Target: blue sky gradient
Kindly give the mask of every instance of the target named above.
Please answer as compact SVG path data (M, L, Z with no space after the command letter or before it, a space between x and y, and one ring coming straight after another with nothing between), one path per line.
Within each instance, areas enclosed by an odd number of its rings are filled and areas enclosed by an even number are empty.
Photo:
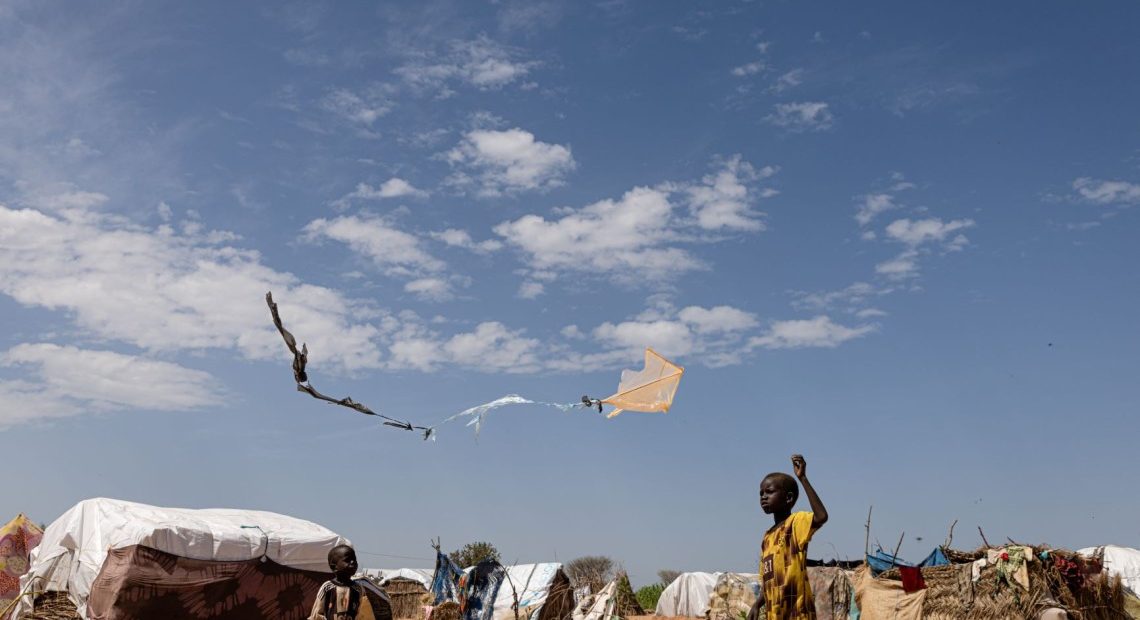
M476 539L495 542L508 561L568 560L586 554L610 554L643 585L659 570L754 570L764 521L756 497L759 480L801 451L832 519L812 545L813 557L859 557L867 508L874 504L873 538L890 547L905 530L904 557L923 557L957 518L956 545L973 547L981 525L991 540L1045 541L1058 546L1140 545L1127 473L1138 469L1133 419L1138 409L1140 132L1136 119L1139 5L1023 3L585 2L339 3L6 3L0 13L0 447L18 470L3 506L47 522L80 499L103 495L161 505L263 508L317 521L352 539L369 567L428 566L432 536L451 549ZM430 443L294 393L286 354L263 304L272 289L289 328L312 349L310 372L319 390L360 400L389 415L427 424L510 392L557 403L607 394L648 344L688 369L670 414L603 417L524 406L492 413L480 437L453 423Z

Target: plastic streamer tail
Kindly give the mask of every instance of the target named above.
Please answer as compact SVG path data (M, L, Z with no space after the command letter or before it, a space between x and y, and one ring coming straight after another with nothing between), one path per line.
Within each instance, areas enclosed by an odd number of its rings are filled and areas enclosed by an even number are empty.
M440 425L454 421L461 418L470 418L465 426L474 426L476 436L478 436L488 414L492 411L506 406L527 404L554 408L565 411L583 407L582 403L554 403L531 400L516 394L510 394L489 402L466 409L443 420ZM434 438L433 432L430 438Z

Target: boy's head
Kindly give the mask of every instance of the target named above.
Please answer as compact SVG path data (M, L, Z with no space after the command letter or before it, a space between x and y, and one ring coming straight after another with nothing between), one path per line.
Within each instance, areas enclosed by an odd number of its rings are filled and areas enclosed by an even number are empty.
M337 578L344 580L349 579L358 571L358 565L356 555L354 549L347 545L339 545L330 550L328 557L329 568L334 572Z
M765 476L760 485L760 503L764 514L777 514L788 513L797 501L799 493L799 487L794 478L787 474L779 472L775 472Z

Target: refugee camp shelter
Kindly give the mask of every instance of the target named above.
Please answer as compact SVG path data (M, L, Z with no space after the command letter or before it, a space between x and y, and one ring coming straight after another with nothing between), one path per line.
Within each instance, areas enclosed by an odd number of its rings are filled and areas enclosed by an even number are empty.
M30 551L39 544L43 531L23 514L19 514L0 529L0 620L7 620L20 590L20 578L28 569Z
M575 606L571 584L560 563L535 563L506 567L506 577L497 594L494 604L494 619L499 620L515 620L515 612L513 607L517 596L518 606L518 617L533 620L560 620L571 614Z
M326 558L331 548L349 541L316 523L268 512L224 509L195 510L157 507L99 497L80 502L47 527L40 545L32 554L29 572L21 579L21 591L32 592L21 597L15 618L35 618L37 600L64 601L74 607L75 617L87 619L222 618L264 619L306 618L318 588L330 575Z
M578 603L571 615L572 620L609 620L614 617L623 618L644 615L644 611L636 600L626 573L620 572L616 578L608 583L596 593L590 594L587 587L585 592L578 595Z
M687 572L680 575L662 591L655 612L659 616L704 616L709 604L710 597L721 573L695 572Z
M1112 576L1120 576L1123 586L1129 589L1133 594L1140 595L1140 550L1112 545L1086 548L1078 551L1082 555L1099 558L1105 571Z
M362 576L382 587L389 597L393 618L423 618L423 606L431 585L434 569L401 568L397 569L370 569L362 569L358 576Z

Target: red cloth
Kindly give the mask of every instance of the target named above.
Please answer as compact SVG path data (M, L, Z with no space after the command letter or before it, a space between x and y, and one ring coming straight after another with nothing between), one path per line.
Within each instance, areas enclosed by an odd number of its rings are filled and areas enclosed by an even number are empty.
M926 586L919 567L899 567L901 577L903 586L904 592L908 594L924 589Z

